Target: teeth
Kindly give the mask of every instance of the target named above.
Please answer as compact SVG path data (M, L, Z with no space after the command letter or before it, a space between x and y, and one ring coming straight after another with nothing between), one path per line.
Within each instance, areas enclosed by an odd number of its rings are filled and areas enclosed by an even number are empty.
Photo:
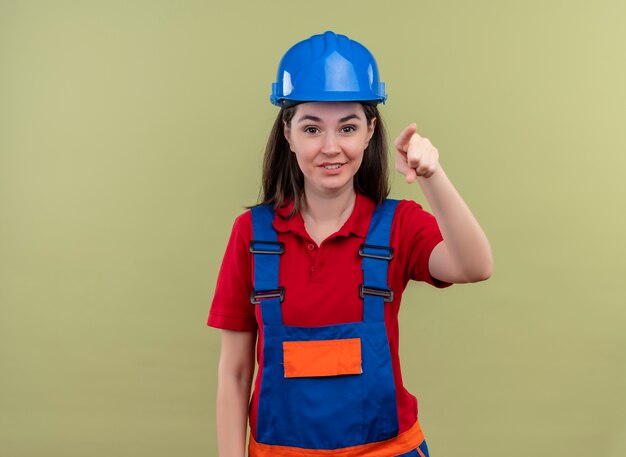
M337 169L341 167L341 164L335 164L331 165L325 165L324 168L327 169L332 170Z

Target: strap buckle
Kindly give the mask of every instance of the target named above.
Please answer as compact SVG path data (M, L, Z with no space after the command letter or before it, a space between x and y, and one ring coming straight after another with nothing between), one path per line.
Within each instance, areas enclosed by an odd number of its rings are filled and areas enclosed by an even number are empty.
M367 244L361 244L358 252L360 256L366 258L370 258L382 260L391 260L394 254L394 250L392 247L375 245Z
M365 285L361 283L359 291L360 298L363 299L365 295L369 295L383 297L384 302L392 302L394 297L392 289L383 289L365 286Z
M284 298L285 291L284 287L279 287L278 289L272 290L255 290L251 291L250 296L250 300L252 304L260 304L261 300L268 299L279 298L279 302L283 302Z
M249 246L249 252L255 254L263 254L282 255L284 252L284 243L280 242L269 241L259 240L251 240Z

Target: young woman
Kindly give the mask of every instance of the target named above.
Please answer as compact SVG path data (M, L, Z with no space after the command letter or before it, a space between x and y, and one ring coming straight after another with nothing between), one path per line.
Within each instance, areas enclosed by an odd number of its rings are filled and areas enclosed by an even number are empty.
M208 325L222 329L217 398L217 432L220 457L244 457L248 417L251 431L249 450L250 456L370 456L428 456L428 448L418 421L417 400L403 386L398 353L398 314L402 294L409 280L422 280L438 287L485 280L491 275L492 257L488 240L470 211L449 180L439 162L437 148L417 133L415 124L408 125L395 140L396 168L409 183L418 182L432 209L434 217L415 202L388 200L387 147L384 128L376 104L386 101L385 85L379 82L377 64L369 51L362 44L328 31L290 47L280 64L270 100L281 108L269 138L264 161L262 203L236 218L217 282ZM253 396L249 404L255 361L255 345L258 367Z

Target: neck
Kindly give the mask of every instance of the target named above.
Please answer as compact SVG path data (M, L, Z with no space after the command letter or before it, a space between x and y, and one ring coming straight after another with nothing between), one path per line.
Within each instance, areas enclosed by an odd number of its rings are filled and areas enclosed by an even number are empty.
M305 193L303 201L302 210L303 218L317 222L328 222L342 219L347 220L342 217L347 213L347 217L351 214L356 198L356 193L353 187L350 186L335 193L330 194L317 192L313 189L305 189Z

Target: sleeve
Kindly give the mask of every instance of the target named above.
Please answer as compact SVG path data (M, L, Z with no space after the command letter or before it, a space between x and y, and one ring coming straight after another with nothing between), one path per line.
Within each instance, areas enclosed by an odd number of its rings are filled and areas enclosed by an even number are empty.
M399 262L403 267L404 281L405 285L409 280L423 281L439 288L445 288L452 284L433 278L429 270L429 261L432 251L443 239L436 220L434 216L423 209L418 203L407 200L402 200L397 207L392 229L392 235L395 239L395 245L399 246Z
M234 222L231 234L218 275L215 292L210 309L207 325L212 327L229 330L253 331L257 329L254 306L250 301L249 295L252 288L251 260L248 249L251 233L251 212L247 211L238 217Z

